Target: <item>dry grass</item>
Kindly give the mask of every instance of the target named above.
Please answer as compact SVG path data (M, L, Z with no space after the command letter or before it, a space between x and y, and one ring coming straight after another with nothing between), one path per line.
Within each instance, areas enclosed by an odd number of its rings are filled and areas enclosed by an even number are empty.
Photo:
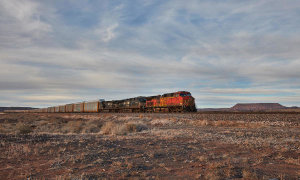
M124 114L120 113L114 114L34 114L0 115L0 164L4 164L0 169L0 179L40 179L44 177L49 178L53 177L75 179L96 177L100 179L236 179L263 179L280 178L282 174L285 179L298 179L300 166L299 157L299 123L300 115L256 114L245 115L215 114ZM32 130L26 136L22 134L16 135L22 128Z
M204 179L211 180L218 180L222 179L220 175L219 174L218 170L216 169L212 170L208 170L208 172L206 173L204 177L206 178Z
M240 121L220 120L216 121L202 120L199 120L190 122L192 124L198 126L208 126L225 127L232 127L249 128L261 128L267 126L262 122L250 122Z
M16 125L17 133L18 134L28 134L33 132L33 127L29 125L21 123L19 123Z
M85 120L84 118L76 119L65 119L61 117L57 116L49 118L42 115L38 119L34 121L21 119L17 122L13 120L5 120L4 123L0 124L0 133L7 134L27 134L31 133L40 134L54 134L52 133L59 134L82 134L99 133L101 128L103 124L103 121L98 119L94 117L89 120ZM69 117L68 115L64 117Z
M243 169L242 173L243 177L243 179L251 180L255 180L258 179L257 174L254 172L248 169Z
M62 128L62 132L65 133L81 133L83 128L85 124L84 122L80 121L70 121Z
M300 157L296 158L298 159L290 158L287 159L283 161L287 162L285 163L291 164L300 165Z
M104 123L99 120L90 120L86 122L83 130L83 133L99 133L103 124Z
M114 129L114 127L115 129L117 125L115 125L117 124L112 122L108 122L104 124L101 129L101 133L104 134L112 134L112 133Z
M163 126L172 124L173 122L168 119L155 119L151 121L150 124L156 126Z
M129 133L140 132L144 130L148 129L146 125L144 124L134 122L130 122L122 124L120 124L112 122L108 122L104 124L101 129L101 133L104 134L109 135L107 134L118 135L125 135Z
M3 126L5 125L1 125L0 123L0 133L7 133L7 129Z

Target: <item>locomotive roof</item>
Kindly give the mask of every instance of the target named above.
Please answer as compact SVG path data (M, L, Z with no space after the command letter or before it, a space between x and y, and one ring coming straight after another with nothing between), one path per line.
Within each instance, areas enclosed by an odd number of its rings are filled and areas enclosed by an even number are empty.
M178 93L191 93L187 91L177 91L179 92L175 92Z

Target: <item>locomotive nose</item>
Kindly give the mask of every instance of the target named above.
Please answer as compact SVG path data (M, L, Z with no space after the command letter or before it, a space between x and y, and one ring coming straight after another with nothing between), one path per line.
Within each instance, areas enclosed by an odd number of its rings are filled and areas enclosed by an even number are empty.
M183 103L186 105L190 104L193 100L192 97L184 97L183 99Z
M192 105L194 102L194 98L190 96L188 97L183 101L185 101L185 105L186 104Z

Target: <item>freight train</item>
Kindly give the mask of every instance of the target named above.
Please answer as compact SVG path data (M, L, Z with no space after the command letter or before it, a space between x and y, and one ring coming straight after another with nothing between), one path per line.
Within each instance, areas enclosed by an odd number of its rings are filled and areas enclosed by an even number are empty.
M141 96L127 99L119 100L106 101L102 99L96 101L82 102L63 105L45 108L31 110L27 110L26 112L49 113L77 113L100 112L98 113L105 112L111 112L115 113L128 112L132 113L135 112L149 113L156 112L196 112L195 100L192 96L190 92L184 91L178 91L178 92L163 94L164 95L148 96L150 97Z

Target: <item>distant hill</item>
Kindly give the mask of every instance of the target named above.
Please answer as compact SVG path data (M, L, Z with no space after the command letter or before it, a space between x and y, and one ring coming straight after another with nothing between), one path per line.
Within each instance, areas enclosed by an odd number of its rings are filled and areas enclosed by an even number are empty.
M239 103L235 105L229 110L236 111L263 111L276 110L280 110L288 108L278 103Z
M0 107L0 112L3 112L5 110L26 110L35 109L37 108L27 107Z

